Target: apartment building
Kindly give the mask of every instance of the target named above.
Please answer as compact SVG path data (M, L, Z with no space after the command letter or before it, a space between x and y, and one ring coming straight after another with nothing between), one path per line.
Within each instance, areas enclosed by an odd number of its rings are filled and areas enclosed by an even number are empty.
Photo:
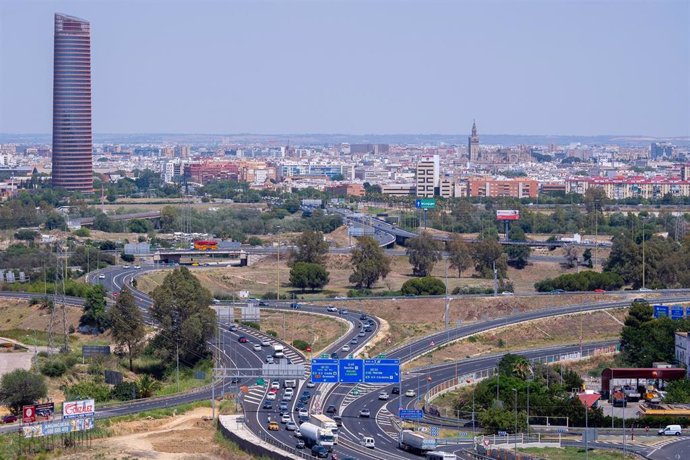
M672 178L660 176L648 178L643 176L632 176L630 177L590 177L592 178L582 177L571 178L566 180L566 193L572 193L585 194L588 188L595 187L602 188L609 199L617 200L629 198L660 199L667 194L680 197L690 196L690 181L679 178Z
M424 157L417 163L416 168L415 180L416 182L416 197L433 197L439 194L440 176L440 160L438 155L432 155L434 156Z
M499 180L479 178L469 180L469 196L474 197L493 197L536 198L538 193L538 181L531 179L511 179Z

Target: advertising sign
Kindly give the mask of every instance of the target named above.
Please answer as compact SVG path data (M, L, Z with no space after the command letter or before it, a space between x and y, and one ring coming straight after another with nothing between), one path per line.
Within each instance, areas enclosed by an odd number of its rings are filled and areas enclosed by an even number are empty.
M33 405L25 405L22 409L22 422L23 424L32 423L36 422L36 417L35 406Z
M85 417L48 422L42 422L32 425L21 427L25 438L40 437L89 430L94 428L94 415Z
M435 207L435 199L431 198L424 198L420 199L417 199L415 203L417 209L434 209Z
M49 421L53 419L54 413L54 402L49 403L39 404L35 406L36 420L39 421Z
M497 210L496 212L496 216L497 220L519 220L519 210Z
M77 418L89 416L93 416L95 411L95 402L92 398L88 400L72 401L67 401L63 403L63 418L67 419L72 418Z

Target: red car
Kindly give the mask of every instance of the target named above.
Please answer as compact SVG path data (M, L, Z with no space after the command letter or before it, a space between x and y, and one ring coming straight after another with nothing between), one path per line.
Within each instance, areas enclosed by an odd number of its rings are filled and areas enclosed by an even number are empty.
M240 336L238 340L239 343L248 343L248 339L245 337L244 336Z
M12 423L17 422L18 418L17 416L13 415L6 415L2 417L2 423Z
M603 289L595 289L594 292L597 293L604 293L607 292Z

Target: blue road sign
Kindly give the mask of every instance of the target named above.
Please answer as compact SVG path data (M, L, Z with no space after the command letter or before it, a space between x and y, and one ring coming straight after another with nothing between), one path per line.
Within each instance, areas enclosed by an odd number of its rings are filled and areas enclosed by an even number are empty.
M669 316L669 308L668 306L660 305L655 305L653 306L654 312L654 318L667 317Z
M439 427L435 426L434 425L431 429L431 436L436 437L438 437L440 433Z
M339 383L363 383L363 360L359 359L342 359L338 361L339 379Z
M363 377L364 383L379 384L400 383L400 362L396 359L367 359L363 361L364 368Z
M311 381L315 383L338 383L339 368L337 359L319 359L311 359Z
M400 408L399 411L399 417L402 419L415 420L419 420L423 419L423 411L421 410L409 409L404 409Z
M676 305L671 307L671 318L675 320L682 319L684 318L684 307L679 305Z
M686 317L690 319L690 307L686 307Z

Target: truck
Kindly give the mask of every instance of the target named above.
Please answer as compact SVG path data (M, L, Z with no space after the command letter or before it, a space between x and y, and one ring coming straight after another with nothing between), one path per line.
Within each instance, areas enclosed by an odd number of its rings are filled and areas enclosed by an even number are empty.
M410 430L403 430L400 435L399 446L402 449L419 455L423 455L427 452L435 450L437 446L436 439L423 433Z
M320 427L327 430L330 430L334 437L334 444L338 444L338 426L335 421L331 418L323 414L310 414L309 421L310 423Z
M305 422L300 425L299 429L303 440L305 442L305 446L310 448L316 445L324 447L331 450L334 444L334 436L330 430L322 428L310 422Z
M611 396L611 400L613 407L625 407L627 406L627 402L625 393L620 389L616 389L612 392Z
M637 390L636 388L630 385L624 385L622 390L624 393L628 401L632 402L636 402L640 400L641 396L641 395Z
M283 358L284 356L284 346L281 344L276 343L272 345L273 353L273 357L278 358Z

